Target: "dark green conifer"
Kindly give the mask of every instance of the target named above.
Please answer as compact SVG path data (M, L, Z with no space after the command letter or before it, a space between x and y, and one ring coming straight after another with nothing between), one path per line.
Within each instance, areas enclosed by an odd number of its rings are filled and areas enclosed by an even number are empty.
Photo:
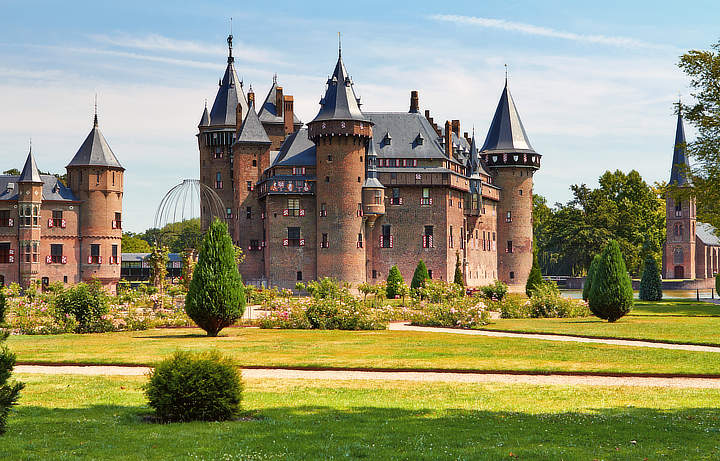
M539 265L536 252L533 252L533 263L532 268L528 277L526 284L526 294L529 298L531 296L533 291L539 287L544 283L542 276L541 270Z
M429 279L429 274L426 266L424 262L420 260L417 265L412 278L411 285L411 289L417 289L425 286L426 279Z
M400 287L404 282L403 278L399 270L396 265L393 265L388 274L386 285L386 295L388 299L395 299L396 296L400 294Z
M655 258L650 255L645 258L644 267L639 289L639 299L646 301L657 301L661 300L663 296L662 289L662 282Z
M583 287L582 296L583 300L587 301L588 299L596 267L599 262L600 256L599 254L596 254L593 259L589 267L585 280Z
M591 312L598 317L613 322L630 312L633 305L633 297L632 284L621 252L617 241L611 240L604 249L595 268L589 294L588 301Z
M210 226L203 239L199 253L198 262L193 272L193 276L186 299L185 310L189 317L210 336L215 336L224 328L230 325L242 316L245 308L245 299L244 286L236 264L235 255L235 250L228 232L227 225L216 218Z
M8 415L11 407L15 404L19 396L19 392L25 386L21 383L14 382L12 383L8 382L15 364L15 355L8 350L6 346L0 345L0 430L0 434L4 433ZM6 298L0 287L0 327L3 324L6 304ZM0 328L0 344L3 343L7 339L8 333Z
M459 252L456 252L456 262L454 276L454 283L462 287L464 287L464 281L461 266Z

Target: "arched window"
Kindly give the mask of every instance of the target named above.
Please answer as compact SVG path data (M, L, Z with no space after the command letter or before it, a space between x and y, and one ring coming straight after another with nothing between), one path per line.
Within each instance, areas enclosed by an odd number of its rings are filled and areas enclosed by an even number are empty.
M676 240L682 240L683 234L683 225L677 222L674 226L674 235L676 238Z
M677 247L673 251L673 260L674 264L682 264L684 261L684 256L682 248Z

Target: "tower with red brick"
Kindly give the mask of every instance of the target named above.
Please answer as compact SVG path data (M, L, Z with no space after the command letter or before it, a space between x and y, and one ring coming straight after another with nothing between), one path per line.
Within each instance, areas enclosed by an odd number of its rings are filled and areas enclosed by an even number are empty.
M18 196L17 203L19 220L18 233L20 283L24 288L37 279L39 270L39 252L41 233L40 211L42 203L42 192L43 184L31 150L30 150L23 169L18 181Z

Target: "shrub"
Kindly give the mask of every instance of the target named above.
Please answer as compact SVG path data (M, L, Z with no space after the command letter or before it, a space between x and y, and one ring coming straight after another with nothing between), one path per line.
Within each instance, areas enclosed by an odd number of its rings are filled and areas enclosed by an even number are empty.
M20 390L24 387L24 384L15 382L8 382L15 364L16 358L2 343L7 339L8 332L0 329L0 434L4 434L7 420L11 407L15 405L18 398ZM4 305L5 296L2 289L0 289L0 299L2 299ZM2 319L0 314L0 323L2 323Z
M495 311L499 311L501 318L509 319L510 318L532 318L532 307L529 300L516 295L505 296L504 300L498 301L488 301L490 309Z
M489 285L480 287L479 289L483 297L487 299L497 300L500 301L504 299L508 292L508 286L504 283L498 280L497 279L494 283Z
M625 315L632 309L633 301L632 283L627 272L625 263L617 241L611 240L603 251L595 269L591 287L589 292L588 301L592 313L598 317L613 322Z
M543 284L544 282L541 271L538 261L536 251L533 254L533 264L526 283L525 291L527 296L530 297L535 289Z
M163 421L220 421L234 419L239 415L243 387L241 378L231 361L215 351L196 353L185 351L178 351L173 356L162 361L150 372L149 381L145 386L145 392L150 405L155 411L158 418Z
M418 306L411 316L411 323L415 325L441 327L464 328L476 328L488 324L488 316L485 304L478 298L469 297L464 299L447 302L422 304Z
M4 292L4 289L0 288L0 325L2 325L3 324L5 320L5 316L7 308L7 299Z
M417 265L415 270L413 276L411 283L411 289L417 289L421 288L425 286L426 282L430 277L426 266L424 262L420 260Z
M386 295L388 299L395 299L399 294L401 284L404 284L404 281L400 272L396 265L393 265L388 274L386 288Z
M60 293L55 299L55 308L58 314L65 314L74 318L77 322L76 332L101 332L109 330L102 317L108 313L109 308L108 299L99 282L93 282L89 284L85 283L80 283Z
M206 331L208 336L216 336L224 328L230 325L242 316L246 302L243 283L235 259L236 253L227 229L227 225L216 218L211 224L205 235L200 249L198 262L193 272L193 278L186 298L185 309L189 317L201 328Z
M645 258L644 268L639 288L639 299L646 301L657 301L661 300L663 296L662 289L662 282L655 258L649 255Z
M411 291L413 299L417 302L420 300L425 300L431 303L437 303L447 301L455 300L463 297L465 293L464 288L454 283L448 283L438 280L426 280L426 286Z
M462 287L464 287L464 281L461 266L459 252L456 252L456 261L453 284L454 283Z
M317 297L288 300L259 321L260 328L322 329L359 330L376 330L386 328L387 321L383 313L376 309L369 307L361 300L351 295L347 289L343 288L339 295L325 298Z
M600 259L600 255L598 254L594 256L594 257L589 267L583 286L582 296L583 300L587 301L590 291L592 284L595 271Z
M586 304L581 301L563 297L555 283L544 283L533 290L533 294L530 300L530 316L534 318L563 318L586 317L590 315L590 311Z
M718 294L720 294L720 276L716 275L715 280L715 289Z

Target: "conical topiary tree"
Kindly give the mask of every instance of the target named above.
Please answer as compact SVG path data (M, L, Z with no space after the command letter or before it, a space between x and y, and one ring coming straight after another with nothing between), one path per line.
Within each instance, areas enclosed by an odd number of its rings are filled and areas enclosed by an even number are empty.
M716 275L715 280L715 288L716 292L720 295L720 275Z
M599 254L596 254L593 259L589 267L583 286L582 296L583 300L587 301L588 299L596 267L599 262L600 256Z
M399 270L396 265L393 265L388 274L386 285L386 295L388 299L395 299L395 297L401 294L400 286L404 284L404 280Z
M542 276L541 270L539 265L536 252L533 252L533 264L526 283L526 289L525 287L526 294L529 298L531 296L533 291L539 287L544 283Z
M230 325L243 315L246 300L242 280L238 270L235 258L235 250L228 232L227 225L216 218L211 224L205 235L200 248L198 261L195 267L186 300L185 307L186 312L191 319L210 336L215 336L224 328Z
M426 266L424 262L420 260L417 265L415 270L413 276L411 283L411 289L417 289L425 286L426 279L429 279L429 274Z
M459 252L456 252L456 262L454 276L454 283L460 286L460 287L464 287L464 280L461 265Z
M9 379L15 364L15 355L8 350L4 345L0 345L0 430L0 434L4 433L8 415L11 407L15 404L19 396L19 392L25 386L21 383L10 383ZM4 319L6 300L2 288L0 288L0 326L4 324ZM9 333L0 328L0 344L4 342Z
M604 249L595 268L588 298L589 307L592 313L600 318L613 322L630 312L633 304L633 297L632 284L621 252L617 241L611 240Z
M662 282L660 273L658 269L656 261L654 257L648 255L645 260L644 267L639 289L639 299L646 301L657 301L661 300L663 296L662 289Z

